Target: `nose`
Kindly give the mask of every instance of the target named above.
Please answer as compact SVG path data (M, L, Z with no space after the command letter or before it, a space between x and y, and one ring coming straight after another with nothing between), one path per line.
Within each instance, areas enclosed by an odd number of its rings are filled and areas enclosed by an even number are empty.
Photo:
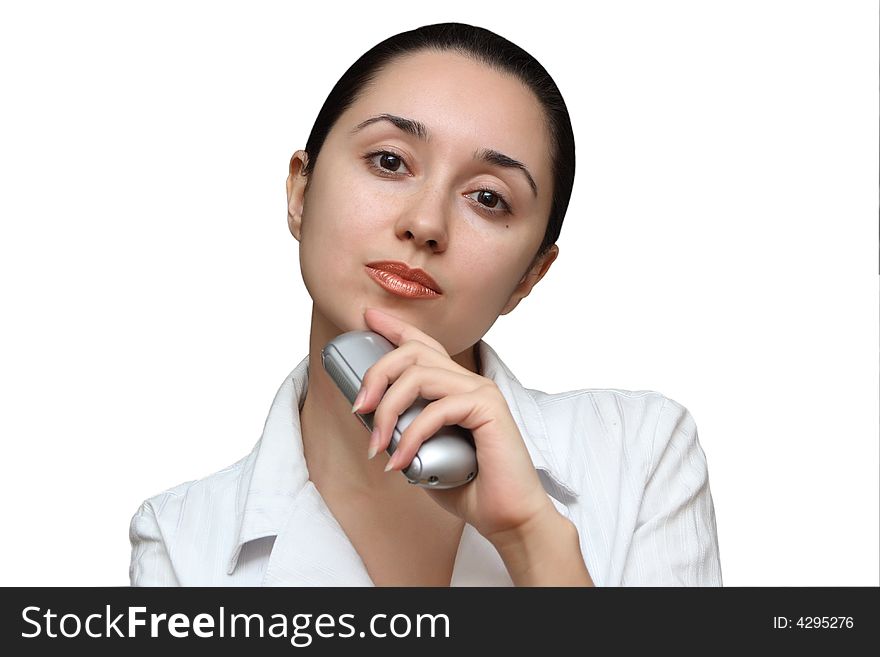
M414 240L418 246L426 245L436 253L443 252L447 248L448 236L448 215L449 209L440 192L432 193L426 190L412 196L408 204L402 213L396 225L396 231L399 238L405 240Z

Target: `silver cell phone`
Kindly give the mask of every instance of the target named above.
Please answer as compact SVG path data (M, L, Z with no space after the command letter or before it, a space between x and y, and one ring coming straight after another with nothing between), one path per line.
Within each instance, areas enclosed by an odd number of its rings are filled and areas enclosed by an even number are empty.
M472 435L467 429L456 425L448 425L442 427L421 445L412 461L402 472L410 483L429 488L452 488L468 483L477 475L476 452ZM331 340L322 350L322 365L349 403L353 404L367 370L381 357L396 348L389 340L372 331L363 330L344 333ZM394 453L405 429L430 402L419 397L398 419L387 450L389 456ZM373 413L355 413L370 433L373 429Z

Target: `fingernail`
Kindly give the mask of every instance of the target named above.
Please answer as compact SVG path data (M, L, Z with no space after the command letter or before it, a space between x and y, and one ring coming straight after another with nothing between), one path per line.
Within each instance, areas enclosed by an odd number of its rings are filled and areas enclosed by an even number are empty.
M389 459L384 469L385 473L389 471L396 466L396 460L397 452L394 453Z
M354 413L359 409L364 400L366 390L362 389L358 394L353 404L351 412Z
M368 452L368 459L371 460L376 454L378 450L379 437L380 433L378 428L376 428L372 431Z

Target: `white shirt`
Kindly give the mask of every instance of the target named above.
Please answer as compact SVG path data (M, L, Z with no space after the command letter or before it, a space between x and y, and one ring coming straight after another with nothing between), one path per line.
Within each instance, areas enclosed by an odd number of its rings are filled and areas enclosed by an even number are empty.
M709 486L707 464L694 421L685 407L655 391L588 389L552 394L524 388L490 346L479 342L482 375L494 381L505 398L549 499L577 528L584 560L595 586L722 586L714 507ZM299 414L308 386L308 355L282 382L271 406L261 437L249 455L215 474L181 484L144 501L130 522L131 560L129 575L133 586L374 586L363 562L309 477L303 452ZM497 550L469 524L465 524L454 565L451 586L513 586Z

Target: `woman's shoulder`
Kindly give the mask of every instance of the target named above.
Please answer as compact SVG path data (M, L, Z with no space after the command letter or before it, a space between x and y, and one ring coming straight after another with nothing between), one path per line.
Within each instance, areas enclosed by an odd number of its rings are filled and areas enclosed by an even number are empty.
M213 566L225 563L228 558L227 552L234 538L238 491L241 479L248 464L249 455L227 467L203 477L182 482L147 498L142 502L130 520L129 535L132 548L129 576L132 586L213 585L221 582Z
M566 411L582 413L587 411L598 416L609 418L631 416L636 417L660 411L668 407L674 411L688 412L686 407L675 399L655 390L637 390L613 388L585 388L556 393L548 393L538 390L526 389L538 405L544 411Z
M165 489L144 499L135 513L132 522L145 517L154 518L157 522L171 526L178 525L183 514L202 514L207 506L217 509L233 504L243 470L252 456L251 454L222 469L196 479L188 480Z
M558 393L549 393L528 389L540 411L552 443L556 446L580 448L585 440L598 449L627 450L629 457L640 451L648 459L677 433L683 432L697 441L696 425L690 412L685 405L673 398L655 390L634 390L614 388L585 388Z

